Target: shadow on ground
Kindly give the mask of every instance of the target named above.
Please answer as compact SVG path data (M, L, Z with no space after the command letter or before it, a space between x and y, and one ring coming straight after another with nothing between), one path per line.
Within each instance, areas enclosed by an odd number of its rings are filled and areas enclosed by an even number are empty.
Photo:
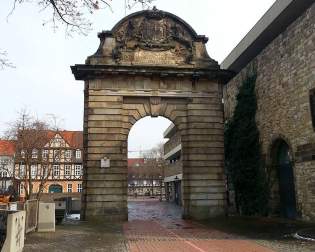
M295 221L286 219L276 218L247 217L246 217L233 216L229 217L223 217L201 222L205 226L213 228L217 230L238 236L247 239L253 240L262 245L272 248L276 251L286 252L288 251L299 252L297 251L306 252L315 252L315 242L300 240L293 237L295 233L299 231L312 229L315 227L315 223L308 223L300 221Z
M169 203L151 199L147 201L133 201L128 203L129 211L129 222L121 223L81 222L76 220L68 221L56 227L56 233L32 233L27 236L24 252L40 251L49 252L69 251L98 252L116 252L135 251L145 252L149 250L142 250L143 246L155 248L149 251L169 252L182 251L181 246L187 251L213 251L210 247L230 246L235 251L247 252L258 251L254 244L258 244L264 248L280 252L315 252L315 242L297 240L291 235L299 230L312 228L315 224L272 218L243 218L239 217L217 218L201 222L190 221L181 219L181 208ZM231 251L228 247L221 251ZM244 249L239 248L243 243ZM175 249L169 251L170 246ZM190 250L185 248L190 246Z
M122 223L100 223L73 221L67 221L61 225L56 225L56 233L33 233L27 236L24 252L32 252L36 251L51 252L70 252L74 251L93 252L123 252L127 251L126 242L122 230Z

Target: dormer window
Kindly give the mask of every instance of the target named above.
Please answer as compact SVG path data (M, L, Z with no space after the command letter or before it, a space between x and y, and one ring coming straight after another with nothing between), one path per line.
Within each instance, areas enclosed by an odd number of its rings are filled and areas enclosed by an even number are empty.
M76 150L76 159L81 159L81 150Z

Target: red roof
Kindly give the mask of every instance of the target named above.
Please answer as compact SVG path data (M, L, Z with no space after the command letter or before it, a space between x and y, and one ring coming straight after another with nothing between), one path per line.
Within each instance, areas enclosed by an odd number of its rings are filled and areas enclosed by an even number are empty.
M15 153L15 143L14 141L4 140L0 140L0 155L5 156L13 156Z
M70 147L75 148L83 148L83 132L81 131L69 131L63 130L65 131L48 131L48 135L49 139L51 139L57 134L61 135L62 138L68 143Z
M144 164L144 158L129 158L128 161L128 167L135 166L137 164Z
M83 132L81 131L60 131L59 133L62 137L70 146L70 147L77 148L83 148Z

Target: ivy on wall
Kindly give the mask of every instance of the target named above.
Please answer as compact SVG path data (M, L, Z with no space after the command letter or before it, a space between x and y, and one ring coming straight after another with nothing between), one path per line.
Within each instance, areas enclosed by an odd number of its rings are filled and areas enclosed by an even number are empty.
M237 102L233 117L225 124L225 163L228 177L232 183L235 193L235 199L237 211L243 215L263 215L267 214L268 204L268 188L261 158L261 148L259 140L259 132L255 120L257 105L255 90L256 78L256 71L247 75L243 81L237 96Z

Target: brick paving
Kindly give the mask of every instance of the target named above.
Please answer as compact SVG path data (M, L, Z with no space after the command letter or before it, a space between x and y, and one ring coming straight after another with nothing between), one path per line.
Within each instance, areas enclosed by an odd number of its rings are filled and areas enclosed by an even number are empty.
M181 209L171 204L150 199L142 201L138 200L128 202L129 212L129 221L124 223L112 223L100 221L91 222L72 220L67 220L61 225L57 225L55 233L28 233L23 252L90 252L205 252L269 252L273 250L277 252L315 252L315 242L297 240L287 235L306 227L287 222L275 221L269 219L218 218L202 223L180 219Z
M131 203L129 214L129 222L124 223L123 228L124 235L126 236L128 250L131 252L164 252L168 251L175 252L272 252L274 251L259 245L254 242L242 239L238 237L207 227L195 222L187 220L180 219L180 209L165 203L155 202L151 200L150 202L137 202Z

